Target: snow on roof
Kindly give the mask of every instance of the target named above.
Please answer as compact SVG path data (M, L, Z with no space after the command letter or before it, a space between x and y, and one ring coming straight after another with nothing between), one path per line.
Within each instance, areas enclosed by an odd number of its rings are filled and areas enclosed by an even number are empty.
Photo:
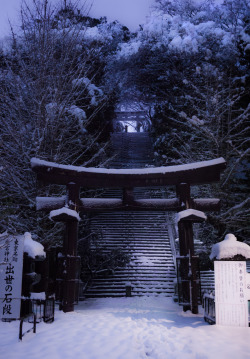
M136 169L109 169L103 168L83 167L68 165L64 165L35 158L31 158L31 167L34 168L38 166L49 167L48 170L51 168L58 168L67 170L71 170L79 172L97 173L110 174L132 174L130 175L136 174L143 175L153 173L151 174L159 173L161 174L170 173L201 168L214 165L225 164L225 160L221 157L216 159L181 165L170 166L142 168Z
M60 215L61 214L65 214L71 217L75 217L79 222L81 220L79 214L74 210L72 210L66 207L64 207L56 210L52 210L50 213L49 217L52 221L54 216L55 217L56 217Z
M204 212L198 210L192 209L186 209L176 214L176 221L177 223L181 220L187 217L192 216L198 217L204 220L208 219L207 218Z
M32 241L31 235L29 232L25 232L24 237L24 252L26 252L27 253L29 257L35 258L37 256L46 257L46 253L44 252L44 248L42 244L33 240Z
M219 260L222 259L232 258L237 255L241 255L247 259L250 258L250 246L245 243L239 242L238 242L236 237L232 234L227 234L224 240L220 242L213 245L210 257L211 260L215 258Z

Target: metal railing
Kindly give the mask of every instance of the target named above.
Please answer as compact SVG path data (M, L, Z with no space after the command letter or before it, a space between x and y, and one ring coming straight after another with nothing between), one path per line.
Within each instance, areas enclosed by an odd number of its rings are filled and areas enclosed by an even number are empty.
M170 243L174 264L176 270L176 259L177 255L176 244L176 237L175 228L174 224L169 221L167 227L168 227L168 231Z
M216 320L215 305L215 298L213 293L204 293L203 297L202 298L202 305L204 309L204 320L211 325L216 324Z
M19 340L22 340L23 336L33 330L33 333L36 333L36 324L41 322L42 320L46 323L52 323L54 320L55 300L53 296L52 298L48 298L44 300L36 299L23 299L22 302L23 309L24 307L27 313L23 315L20 320L19 333ZM31 329L30 327L27 331L23 332L23 324L24 322L33 323L33 325ZM27 312L27 309L28 307L28 309L31 312ZM32 320L30 319L33 318Z
M36 326L37 322L36 319L36 315L34 314L32 314L28 317L21 318L20 322L19 331L19 340L21 341L24 335L32 331L33 329L33 333L36 333ZM33 326L24 332L23 331L23 323L26 321L28 321L28 323L33 323ZM31 317L33 316L33 320L31 321L28 319Z

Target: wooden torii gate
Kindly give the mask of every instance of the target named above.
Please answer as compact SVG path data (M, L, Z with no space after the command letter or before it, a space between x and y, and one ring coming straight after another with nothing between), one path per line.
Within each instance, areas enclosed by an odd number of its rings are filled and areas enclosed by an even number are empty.
M199 211L218 211L220 207L220 200L212 198L206 199L191 199L190 186L207 184L220 181L220 173L226 168L226 161L222 158L207 161L174 166L137 169L117 169L89 168L57 164L32 157L30 166L37 175L37 179L48 184L63 185L67 187L67 195L59 198L43 197L37 197L37 209L51 211L52 220L65 222L66 228L63 246L64 270L65 275L63 283L62 308L64 312L73 311L76 288L77 254L78 226L78 213L81 211L86 213L110 210L133 211L140 210L145 211L150 210L179 211L194 209L194 211L187 211L185 215L180 217L178 224L179 233L180 253L181 262L180 275L183 279L183 296L185 300L183 304L184 310L191 309L194 314L198 313L198 287L196 273L196 261L194 256L193 223L202 221L204 218ZM176 186L176 198L168 199L134 199L133 188L138 187L169 186ZM123 199L105 198L80 198L80 187L93 189L118 187L123 189ZM184 275L189 270L188 284Z

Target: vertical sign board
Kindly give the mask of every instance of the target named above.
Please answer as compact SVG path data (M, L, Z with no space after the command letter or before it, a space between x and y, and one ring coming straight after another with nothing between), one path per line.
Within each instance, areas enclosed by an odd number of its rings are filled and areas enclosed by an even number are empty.
M20 318L21 292L22 282L23 258L24 236L8 236L6 242L1 246L0 251L0 318L4 319L4 320Z
M246 268L246 261L214 261L215 279L215 297L216 319L216 324L226 326L248 327L248 301L250 298L249 292L250 274L247 273Z

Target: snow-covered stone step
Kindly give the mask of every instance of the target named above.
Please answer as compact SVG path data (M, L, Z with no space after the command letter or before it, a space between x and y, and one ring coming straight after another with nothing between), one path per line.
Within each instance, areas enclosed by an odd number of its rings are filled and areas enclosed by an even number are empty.
M165 282L157 280L153 281L141 281L139 282L130 280L129 284L135 288L139 289L140 288L146 288L144 287L154 288L152 287L159 288L172 289L172 286L170 282ZM92 291L97 289L100 290L104 288L116 288L120 289L124 288L124 286L128 285L128 282L124 281L119 281L117 282L112 282L108 283L104 282L95 282L91 287Z
M152 261L154 260L152 259L159 259L164 260L164 259L166 260L161 262L161 263L165 263L168 261L166 261L167 259L172 260L172 255L167 253L159 254L160 253L155 253L147 254L147 261L145 258L143 254L139 254L133 253L131 257L131 262L140 264L144 264L148 262L150 265Z
M94 296L97 294L101 295L105 294L105 296L109 296L109 294L126 296L126 285L123 286L119 288L114 287L104 288L92 288L87 291L86 290L85 296L87 297ZM145 285L145 286L138 287L131 285L131 288L132 296L142 294L146 292L151 292L152 294L156 292L158 294L162 293L169 294L173 294L173 292L172 288L158 286L149 286Z
M150 275L154 277L157 276L161 275L161 277L167 276L172 274L171 273L175 274L175 270L174 267L152 267L151 265L151 267L140 269L142 270L132 269L127 271L123 270L125 271L120 270L119 272L117 269L114 275L115 276L120 276L120 273L125 276L130 275L135 275L135 276L140 274L144 275L147 274L147 276L145 276L145 278L149 276Z
M165 295L173 294L173 292L171 288L157 287L146 287L148 286L142 287L135 287L135 289L132 285L131 290L131 295L133 296L142 295L146 293L157 294L167 294ZM118 289L116 287L115 289L111 288L106 288L94 289L90 291L85 293L85 296L89 297L91 296L93 297L98 294L100 295L105 292L105 296L109 296L111 293L116 296L117 295L121 295L126 296L126 286L125 286Z
M164 236L160 236L156 239L152 235L152 237L147 239L147 240L143 239L140 237L133 237L129 242L129 237L128 239L129 233L126 237L125 235L117 237L112 236L111 237L109 233L103 233L102 235L110 238L108 241L105 237L103 240L103 244L107 244L114 245L118 246L119 244L123 246L135 246L140 247L144 246L145 248L149 247L154 248L170 248L170 245L168 240L166 243L166 237Z
M214 271L210 270L211 271L201 271L200 274L201 292L208 291L213 291L215 289L214 278Z
M125 278L129 277L138 278L145 278L145 280L157 279L162 278L167 280L170 276L171 277L175 275L174 269L173 271L165 271L157 270L157 269L151 272L149 270L141 271L133 271L115 272L110 278L110 279ZM106 277L105 281L107 279ZM104 277L99 277L102 278Z
M145 272L150 270L153 272L157 272L157 274L160 270L164 272L171 270L175 270L174 266L170 265L166 262L160 264L156 263L153 263L147 266L142 267L140 262L137 262L137 263L133 263L137 273L141 271ZM139 268L141 269L136 269ZM134 265L136 264L136 266Z
M162 276L156 277L149 277L147 278L138 276L129 276L109 278L108 282L107 279L101 278L96 278L93 282L93 283L92 287L98 285L119 285L122 283L126 283L129 281L135 283L147 283L151 284L156 283L164 283L164 285L169 284L167 285L172 286L172 282L175 278L174 274L173 274L169 276L173 279L170 281L168 277L160 277Z
M131 244L128 240L128 242L126 242L116 239L111 238L110 241L103 241L103 246L107 246L112 247L110 246L117 248L117 246L120 246L128 248L133 248L140 250L142 248L144 248L146 250L148 248L152 250L152 248L159 250L167 248L170 249L170 245L166 245L160 241L152 243L152 240L146 241L141 240L135 243L136 244Z
M163 281L161 282L172 283L175 277L173 272L166 275L150 276L151 275L144 276L146 275L142 274L141 275L137 273L138 274L117 275L118 276L115 275L110 278L97 277L93 280L92 284L93 286L96 282L101 283L99 282L106 283L115 283L125 281L140 281L149 282L153 281L156 282Z
M107 252L118 247L128 253L131 257L130 265L124 268L120 268L112 275L106 278L102 278L99 276L93 280L92 285L87 292L87 296L100 296L103 289L103 296L110 294L111 287L113 296L117 286L117 295L121 295L120 289L125 294L125 288L127 281L130 281L133 288L134 295L144 295L150 289L151 293L159 294L161 291L166 295L172 295L174 291L174 280L176 276L166 224L166 216L164 212L151 213L147 212L120 213L116 212L115 216L111 213L106 212L92 218L91 225L93 229L98 228L102 231L102 238L97 245L102 247L102 251Z
M135 291L130 294L133 296L139 297L146 296L152 296L156 297L159 296L172 297L174 293L171 291L164 293L161 291L143 291L145 292L139 291L140 292ZM119 293L113 292L105 292L105 296L104 293L91 293L93 294L86 293L85 296L87 298L102 298L104 297L117 298L126 296L126 292Z
M146 230L150 228L153 230L157 230L161 229L167 231L166 227L167 223L167 222L160 221L159 219L150 219L148 218L147 220L143 221L138 218L136 220L132 217L129 221L129 218L125 218L119 217L121 218L110 219L103 217L99 216L101 217L92 220L92 223L96 225L98 227L108 228L113 225L116 229L117 225L119 225L123 228L129 230L133 229L138 230L136 231L145 229ZM101 224L100 224L99 220L105 220L105 222ZM132 220L134 222L129 222Z
M164 242L163 239L166 239L167 236L163 233L159 233L156 231L148 229L148 230L141 231L137 234L135 229L132 234L133 234L133 243L151 243L156 245L158 244L162 244L163 246ZM116 240L124 242L124 240L129 240L128 235L131 234L132 230L126 232L124 231L120 233L117 232L119 229L117 228L110 229L108 231L104 229L102 230L101 234L104 235L109 238L108 242L111 240ZM167 245L169 245L169 241L167 241ZM148 231L152 232L149 235ZM106 238L102 239L105 241ZM123 229L121 228L120 228L121 231ZM154 241L154 243L151 242Z

